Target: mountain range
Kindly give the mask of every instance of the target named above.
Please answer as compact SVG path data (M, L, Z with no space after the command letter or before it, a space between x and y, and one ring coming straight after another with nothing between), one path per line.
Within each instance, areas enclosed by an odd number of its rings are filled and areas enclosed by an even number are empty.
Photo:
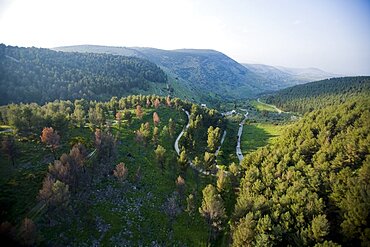
M146 59L154 63L163 69L169 76L169 81L181 88L188 96L191 100L208 102L214 99L221 99L227 97L238 99L242 98L251 97L264 92L274 91L302 83L334 77L335 75L315 68L301 69L280 67L258 64L241 64L222 53L214 50L190 49L164 50L152 48L134 47L118 47L87 45L78 45L52 48L57 51L70 52L105 53L117 55L132 56Z

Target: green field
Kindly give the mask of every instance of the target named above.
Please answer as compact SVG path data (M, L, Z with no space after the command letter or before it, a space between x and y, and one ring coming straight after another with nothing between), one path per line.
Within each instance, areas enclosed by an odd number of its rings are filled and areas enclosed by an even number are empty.
M261 111L278 112L275 108L270 105L259 102L256 100L254 100L249 103L258 110Z
M244 155L253 151L261 147L274 143L283 132L289 125L276 125L268 123L257 123L255 124L247 124L244 126L241 141L241 148Z

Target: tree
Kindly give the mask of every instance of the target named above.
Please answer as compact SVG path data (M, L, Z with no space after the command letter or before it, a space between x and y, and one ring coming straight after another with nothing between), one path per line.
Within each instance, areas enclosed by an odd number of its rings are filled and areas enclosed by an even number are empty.
M153 104L156 109L160 106L160 100L157 98L155 99Z
M213 166L215 162L215 157L214 153L210 153L206 151L204 155L205 168L206 170L210 170Z
M41 139L41 141L47 145L51 150L52 153L54 157L55 160L56 158L56 154L55 152L56 150L59 146L60 137L56 131L51 127L45 127L42 132Z
M175 182L177 190L178 193L181 199L183 198L185 191L186 186L185 179L183 178L179 175L176 180Z
M153 120L154 126L157 126L159 124L160 120L159 116L158 116L157 112L154 112L153 115Z
M139 105L136 106L136 112L135 110L136 116L136 117L140 119L144 116L143 115L142 107Z
M155 151L155 153L157 161L160 165L162 172L162 174L164 169L165 157L166 149L160 145L158 145Z
M178 163L180 167L180 168L183 172L184 173L185 173L188 167L188 162L187 155L185 150L183 150L180 152L180 156L178 158Z
M168 128L169 132L171 136L172 137L175 133L175 125L176 125L174 121L173 122L172 118L169 119Z
M19 230L19 234L22 244L26 246L32 246L36 243L37 237L37 230L36 226L32 220L28 218L24 218L24 220L23 220Z
M209 151L213 153L216 151L220 138L221 134L221 130L217 127L215 128L212 126L211 125L208 129L207 134L208 132L208 137L207 142Z
M122 162L118 164L117 163L115 170L113 172L114 176L117 177L120 182L125 181L128 175L128 170L123 162Z
M193 194L188 194L190 195L186 198L187 204L186 212L188 212L189 216L194 216L195 210L195 199Z
M53 178L48 173L43 182L43 185L38 195L38 200L42 202L47 206L48 212L52 212L58 209L60 210L68 206L70 196L69 191L69 186L62 182Z
M166 105L169 107L171 107L171 100L170 96L167 96L166 99Z
M116 138L109 132L104 132L99 129L96 129L95 134L95 145L97 152L99 161L102 162L102 161L109 162L110 160L115 158L117 150L116 149Z
M226 192L226 193L230 192L231 188L231 181L229 176L221 169L219 169L217 173L217 189L220 193L222 192Z
M313 239L319 242L322 242L327 234L329 234L329 229L328 220L327 220L325 215L319 215L315 217L314 217L311 224L312 236Z
M118 124L118 128L120 131L122 117L122 113L121 112L117 112L115 116L116 119Z
M154 145L158 145L159 133L160 135L159 130L159 128L158 127L154 127L153 130L153 132L152 141Z
M124 119L129 123L131 122L132 116L131 111L130 111L126 109L123 111L123 119Z
M242 218L237 226L233 231L232 236L233 241L232 246L238 247L241 246L251 247L255 245L253 241L255 237L255 233L256 223L254 219L253 218L253 213L249 212L244 218Z
M179 213L180 215L181 211L180 206L178 202L178 196L176 192L174 192L168 197L166 201L163 205L163 209L166 215L168 216L169 220L169 237L170 241L172 241L173 235L173 225L176 218Z
M14 137L6 136L2 142L2 149L4 153L8 158L10 160L11 160L13 166L15 166L15 160L18 153L17 147L16 146Z
M224 205L221 196L217 192L216 188L210 184L204 188L202 192L203 196L201 208L200 206L199 210L200 214L204 217L209 227L209 233L208 244L212 238L214 240L218 233L222 228L223 221L225 220L226 216Z
M82 127L85 123L85 113L84 109L82 105L78 104L77 106L76 104L72 117L73 121L74 120L78 127Z

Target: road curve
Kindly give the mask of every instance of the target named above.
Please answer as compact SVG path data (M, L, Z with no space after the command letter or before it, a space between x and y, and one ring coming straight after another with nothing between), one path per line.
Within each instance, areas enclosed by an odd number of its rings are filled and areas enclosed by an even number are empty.
M190 116L189 112L184 109L182 109L186 114L188 118L188 122L184 129L182 130L176 139L174 145L175 150L178 155L180 155L179 142L185 131L189 128L190 124ZM210 175L215 176L215 174L213 174L208 171L206 171L195 166L192 162L193 161L189 161L189 163L190 167L205 175ZM225 130L222 137L220 145L217 149L215 153L215 156L217 156L222 145L225 139L227 131ZM216 168L218 171L218 167L216 164Z
M178 146L179 141L184 133L186 129L187 130L189 128L190 124L190 116L189 112L183 109L182 109L186 114L188 118L188 122L184 129L181 132L175 141L174 147L177 154L179 155L180 153L179 144Z

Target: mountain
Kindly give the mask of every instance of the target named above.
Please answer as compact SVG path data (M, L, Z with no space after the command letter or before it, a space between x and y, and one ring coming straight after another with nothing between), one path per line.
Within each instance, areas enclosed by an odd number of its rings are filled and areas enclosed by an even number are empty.
M166 89L167 76L158 66L153 63L143 59L135 57L128 57L105 54L90 54L57 52L49 49L27 48L23 48L1 45L0 43L0 89L2 96L0 100L0 104L16 103L21 102L33 102L42 103L55 100L84 98L91 100L107 100L114 96L123 96L135 93L145 92L154 93L162 88Z
M243 63L242 65L246 67L249 70L262 77L266 80L270 80L271 83L274 87L274 89L282 89L288 87L313 81L321 80L340 76L335 74L329 73L316 68L290 68L279 66L273 66L261 64L247 64Z
M271 87L270 79L264 78L243 66L234 60L222 53L217 51L211 50L184 49L174 50L164 50L152 48L132 47L133 48L121 47L111 47L88 45L81 45L79 46L71 46L54 48L54 50L68 52L81 52L104 53L119 55L141 57L155 63L168 73L168 75L191 90L196 95L201 94L201 100L210 100L213 98L222 98L226 97L237 98L243 98L253 96L258 93L279 87Z
M369 99L370 95L370 76L359 76L357 77L346 77L334 78L313 82L284 89L276 92L266 97L265 100L269 103L276 105L286 111L302 112L302 113L316 109L323 108L332 105L337 105L352 98L364 97Z

